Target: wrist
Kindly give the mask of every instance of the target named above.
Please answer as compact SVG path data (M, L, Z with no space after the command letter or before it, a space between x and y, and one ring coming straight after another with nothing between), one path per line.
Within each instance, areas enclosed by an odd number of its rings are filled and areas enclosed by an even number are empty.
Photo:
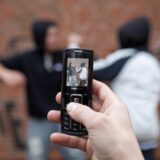
M144 160L144 158L141 151L137 141L134 135L133 136L133 137L128 139L128 142L124 144L121 144L119 147L119 151L120 151L119 155L121 155L116 157L118 158L113 160L117 160L119 159L128 160Z

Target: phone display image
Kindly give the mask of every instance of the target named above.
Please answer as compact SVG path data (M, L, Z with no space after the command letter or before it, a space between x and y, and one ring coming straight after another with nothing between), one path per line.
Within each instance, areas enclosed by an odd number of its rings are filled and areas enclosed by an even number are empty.
M88 86L88 64L89 60L86 58L68 58L67 67L67 74L66 85L69 86L79 86L83 87Z

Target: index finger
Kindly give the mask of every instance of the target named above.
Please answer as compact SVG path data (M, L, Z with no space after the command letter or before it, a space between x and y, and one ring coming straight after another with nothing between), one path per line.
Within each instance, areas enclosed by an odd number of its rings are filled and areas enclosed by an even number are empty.
M58 94L57 92L56 98L56 102L60 104L61 104L61 92L59 92Z
M106 100L107 100L107 104L110 104L116 101L117 101L117 97L115 95L107 85L103 83L96 80L93 80L93 86L92 84L93 88L92 86L93 92L93 94L103 102Z
M52 139L50 140L57 144L68 147L72 148L76 148L81 150L86 151L87 139L86 139L82 137L80 137L68 135L61 133L53 133L50 138Z

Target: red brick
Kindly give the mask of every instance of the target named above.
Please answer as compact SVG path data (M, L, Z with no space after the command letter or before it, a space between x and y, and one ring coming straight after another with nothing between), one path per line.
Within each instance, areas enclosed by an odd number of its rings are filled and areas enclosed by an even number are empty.
M56 19L59 23L61 28L61 32L60 36L61 42L60 46L66 46L66 38L69 33L73 31L80 33L84 35L84 39L83 48L87 48L94 49L97 56L102 57L109 53L113 50L118 47L118 44L116 34L117 29L125 22L130 19L140 15L146 15L150 18L153 25L153 30L152 35L150 41L150 45L152 49L160 40L160 23L159 19L160 9L160 1L158 0L151 1L137 0L117 0L119 1L111 0L69 0L71 1L63 0L58 1L54 0L11 0L1 0L0 11L1 11L0 18L0 57L8 56L8 52L12 52L7 49L8 41L13 37L21 35L25 37L25 41L26 45L24 48L24 49L30 46L31 40L30 25L33 20L39 18L52 19ZM27 122L27 117L26 108L21 106L25 105L24 90L22 89L10 89L5 86L0 84L0 105L4 105L2 103L8 100L13 100L18 103L17 109L23 113L22 116L19 111L16 116L21 119L24 124L24 128L21 129L25 135L25 129ZM0 134L0 159L5 160L13 159L17 160L23 159L25 155L23 152L15 152L13 148L13 140L12 134L7 133L2 139ZM8 124L5 112L2 117L6 121L5 125L9 131L9 124ZM0 113L5 111L0 109ZM8 150L10 154L8 154Z

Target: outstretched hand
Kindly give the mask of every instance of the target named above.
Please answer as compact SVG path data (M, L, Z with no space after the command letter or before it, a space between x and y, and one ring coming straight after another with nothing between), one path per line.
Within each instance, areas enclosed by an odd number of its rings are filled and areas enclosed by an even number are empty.
M136 139L133 133L127 109L125 105L120 101L106 85L100 82L93 80L93 110L87 106L81 104L75 103L69 103L67 106L67 111L72 118L76 121L82 123L86 126L88 132L88 136L87 138L72 136L61 133L53 133L51 136L51 140L55 143L65 146L76 148L83 150L87 152L90 158L96 158L99 160L117 160L121 159L125 160L132 159L137 159L142 160L143 158ZM48 114L48 119L51 121L60 123L60 111L50 111ZM57 102L61 104L61 94L59 93L56 97Z

